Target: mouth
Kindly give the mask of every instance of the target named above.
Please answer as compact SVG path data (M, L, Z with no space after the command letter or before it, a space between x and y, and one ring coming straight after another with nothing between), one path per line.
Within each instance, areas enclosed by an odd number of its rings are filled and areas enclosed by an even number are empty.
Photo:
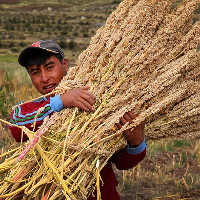
M57 85L56 84L53 84L49 85L45 86L44 85L43 90L47 91L44 93L49 93L50 92L54 89L55 89Z

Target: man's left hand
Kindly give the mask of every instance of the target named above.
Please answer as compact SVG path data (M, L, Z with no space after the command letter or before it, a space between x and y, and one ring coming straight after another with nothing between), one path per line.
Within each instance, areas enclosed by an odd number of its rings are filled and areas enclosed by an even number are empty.
M144 139L144 131L145 123L143 122L134 128L129 129L124 131L123 133L127 140L129 144L129 147L132 148L139 146L143 141ZM119 129L121 129L123 125L124 125L128 122L131 123L134 118L135 120L136 116L133 112L129 111L130 112L125 113L123 117L121 119L120 117L120 122L116 124Z

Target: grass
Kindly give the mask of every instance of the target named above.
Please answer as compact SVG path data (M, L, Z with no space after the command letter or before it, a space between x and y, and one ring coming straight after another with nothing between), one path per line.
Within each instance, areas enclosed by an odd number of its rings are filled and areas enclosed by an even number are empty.
M11 54L7 53L3 54L0 53L0 64L1 62L8 63L16 63L17 59L18 59L18 55L16 54L9 53Z
M5 119L9 119L9 116L13 106L18 103L19 103L20 100L25 100L25 101L29 100L38 96L39 94L36 90L32 85L30 78L27 73L26 69L25 69L21 67L16 63L3 62L2 64L0 61L0 80L1 78L0 85L0 117L2 117Z
M119 191L123 200L136 199L183 199L188 197L188 199L197 199L200 197L198 192L200 188L200 176L199 172L200 168L200 164L199 160L200 154L200 144L199 140L189 140L173 141L161 140L163 141L152 142L148 142L148 150L146 159L142 161L139 165L134 168L127 171L120 171L115 169L119 182ZM167 147L171 150L169 151L165 148Z

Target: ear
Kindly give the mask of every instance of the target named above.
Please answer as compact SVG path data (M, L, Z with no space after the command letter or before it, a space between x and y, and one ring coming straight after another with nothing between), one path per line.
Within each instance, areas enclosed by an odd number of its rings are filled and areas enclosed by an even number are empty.
M64 58L63 61L63 66L66 73L67 73L68 69L68 62L66 58Z

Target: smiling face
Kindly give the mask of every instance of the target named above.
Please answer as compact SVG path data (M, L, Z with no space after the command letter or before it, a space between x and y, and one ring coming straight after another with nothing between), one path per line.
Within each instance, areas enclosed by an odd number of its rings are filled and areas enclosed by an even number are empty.
M68 68L68 63L66 59L63 59L63 65L56 56L52 55L49 59L47 59L45 63L40 65L41 66L32 65L27 68L29 74L33 84L38 91L43 95L45 95L49 93L58 86L58 85L63 77L64 76L66 75Z

